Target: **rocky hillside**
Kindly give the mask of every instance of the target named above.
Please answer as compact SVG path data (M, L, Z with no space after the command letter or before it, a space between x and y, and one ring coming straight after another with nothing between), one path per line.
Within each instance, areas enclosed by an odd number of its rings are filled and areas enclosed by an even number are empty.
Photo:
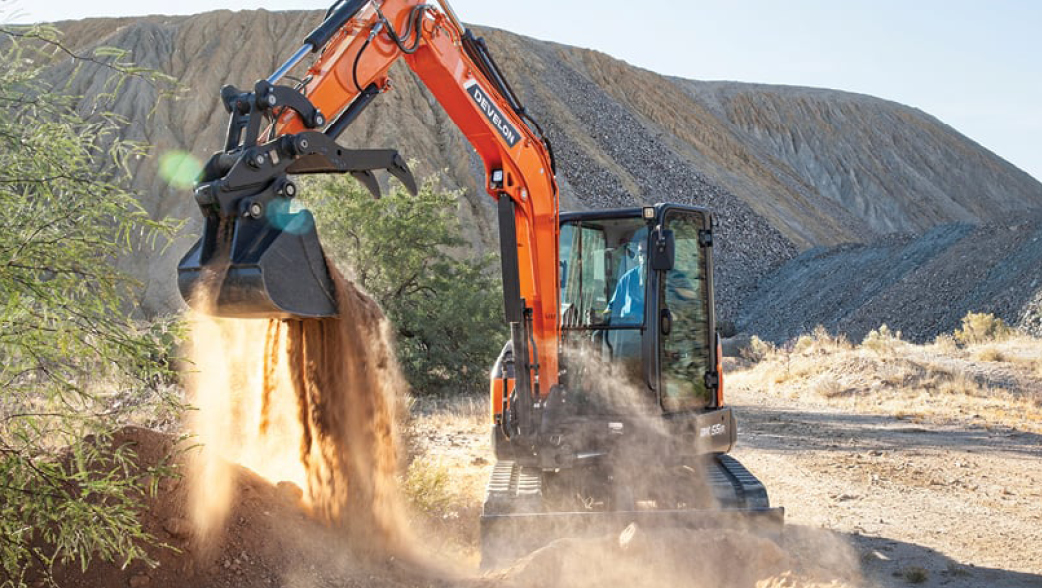
M971 312L989 312L1042 337L1042 209L1001 224L974 225L964 222L939 225L921 235L885 238L873 243L810 249L763 278L741 310L738 328L778 343L812 330L820 323L833 332L846 333L855 343L883 323L912 341L923 342L960 327L962 317Z
M881 99L827 90L672 79L628 65L602 53L539 41L496 30L480 30L531 112L546 127L557 151L564 208L595 208L671 200L706 205L721 213L718 246L718 302L725 317L737 318L742 304L754 291L766 296L763 279L803 251L846 243L870 244L888 235L923 235L937 225L1002 223L1012 215L1042 207L1042 184L926 113ZM181 99L157 101L156 90L139 80L128 84L116 108L134 121L129 135L156 145L156 154L183 148L203 159L219 146L227 117L216 101L219 87L228 82L244 87L272 72L321 18L321 12L218 11L194 16L99 19L61 23L67 45L80 52L102 44L130 49L137 63L165 71L181 80L186 90ZM479 188L482 166L448 116L405 67L395 66L393 91L380 97L342 140L349 146L398 147L422 175L446 171L445 184L466 190L460 214L470 240L478 249L493 245L497 237L490 200ZM190 219L181 238L161 253L123 262L147 284L139 303L145 313L169 311L180 304L172 282L176 261L198 232L198 213L188 192L168 187L156 174L156 159L139 162L136 183L147 209L155 215ZM101 90L110 74L102 69L57 62L52 73L63 89L88 95Z

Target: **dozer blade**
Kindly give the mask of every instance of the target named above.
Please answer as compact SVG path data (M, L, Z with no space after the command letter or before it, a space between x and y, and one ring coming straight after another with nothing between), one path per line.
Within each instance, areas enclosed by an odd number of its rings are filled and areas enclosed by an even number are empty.
M665 510L507 514L483 516L481 520L481 566L485 571L508 566L518 559L560 539L580 539L619 535L631 524L649 531L673 529L691 530L722 529L739 530L762 536L775 537L780 536L783 526L784 512L783 508L748 508L742 509L699 510Z
M203 236L182 259L178 268L178 285L182 296L192 308L210 315L232 318L315 318L336 316L337 310L333 285L316 231L313 217L308 210L275 216L274 222L265 216L256 219L245 217L221 224L214 218L207 218Z
M632 523L645 530L683 529L688 530L713 529L732 529L775 538L783 534L784 508L770 506L765 487L733 457L715 454L706 465L703 478L713 496L713 507L657 509L642 510L566 511L555 510L543 495L542 475L538 469L519 466L515 462L499 461L492 472L481 521L481 566L485 569L500 568L558 539L571 538L590 538L618 535Z

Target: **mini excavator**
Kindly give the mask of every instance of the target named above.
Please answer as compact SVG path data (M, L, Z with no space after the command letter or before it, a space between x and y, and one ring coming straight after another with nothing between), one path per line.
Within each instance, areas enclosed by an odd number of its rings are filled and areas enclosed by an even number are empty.
M560 213L555 161L550 141L524 107L494 60L486 43L461 24L446 0L339 0L288 61L250 90L224 86L220 97L230 116L225 147L208 160L193 193L205 220L202 237L179 262L178 284L182 295L191 306L224 317L306 320L337 315L335 294L311 212L293 205L296 174L349 173L379 197L380 185L373 171L386 170L415 194L417 184L402 157L394 150L346 149L336 139L378 95L390 89L388 70L399 59L405 60L484 160L486 190L496 203L501 249L504 310L511 334L490 373L491 435L495 458L481 520L483 566L498 566L555 538L621 530L630 524L696 528L762 527L773 533L782 527L783 509L770 506L764 485L728 453L736 441L735 417L725 402L720 341L716 330L713 293L713 213L703 208L667 203L621 209ZM293 86L279 84L296 65L316 55L305 77ZM199 283L215 279L205 310L197 295Z

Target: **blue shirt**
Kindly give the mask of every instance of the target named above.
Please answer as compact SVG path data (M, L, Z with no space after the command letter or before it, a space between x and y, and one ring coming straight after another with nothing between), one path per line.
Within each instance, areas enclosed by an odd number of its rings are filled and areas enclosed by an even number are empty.
M609 305L611 324L642 324L644 317L644 286L642 282L643 268L639 265L627 271L618 282L614 293Z

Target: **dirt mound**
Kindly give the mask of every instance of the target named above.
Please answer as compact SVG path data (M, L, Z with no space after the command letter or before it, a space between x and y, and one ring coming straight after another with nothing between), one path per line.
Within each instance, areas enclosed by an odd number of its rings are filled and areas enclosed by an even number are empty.
M167 478L158 482L155 494L145 497L141 518L144 528L160 542L148 550L156 566L138 561L124 568L117 564L95 561L85 573L75 563L56 570L56 580L62 588L135 587L161 588L246 586L253 587L280 586L307 587L440 585L438 580L393 558L366 558L353 555L349 536L315 520L296 487L286 484L277 485L242 467L228 464L225 472L235 498L230 505L219 543L204 540L191 522L191 486L186 478ZM169 460L172 466L184 472L194 451L192 439L179 442L173 436L129 426L114 437L114 446L129 445L137 455L139 464L146 467Z

